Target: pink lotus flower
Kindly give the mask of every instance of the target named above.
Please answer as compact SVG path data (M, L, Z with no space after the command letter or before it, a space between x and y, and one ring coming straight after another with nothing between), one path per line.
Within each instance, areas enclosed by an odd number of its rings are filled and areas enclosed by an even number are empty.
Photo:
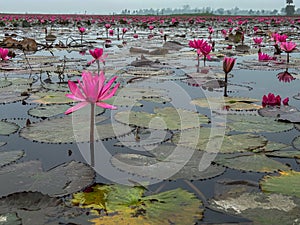
M205 65L206 58L208 59L210 58L209 53L211 52L212 48L212 47L208 42L203 39L197 39L199 40L194 39L193 41L191 40L189 41L189 45L191 48L195 48L197 51L198 66L199 68L199 59L202 54L204 57L204 67Z
M209 26L208 29L208 30L211 35L214 31L213 27Z
M253 30L255 33L257 32L259 28L256 26L255 27L254 25Z
M105 63L105 59L107 58L108 54L103 55L103 48L96 48L93 50L89 50L90 53L94 59L95 60L93 60L87 63L89 64L89 65L95 62L96 61L100 62L101 61L104 65Z
M296 79L287 71L287 70L285 71L277 74L277 76L278 80L282 82L291 82L291 81Z
M226 38L227 34L227 30L226 29L222 29L221 32L224 38Z
M289 97L286 98L282 101L283 105L288 105L289 99Z
M274 37L276 37L276 41L279 42L286 42L286 40L288 37L288 36L284 34L282 35L278 34Z
M236 59L234 58L228 57L224 57L223 62L223 70L225 74L225 78L224 93L224 97L225 97L229 96L227 94L227 88L228 78L228 74L232 69L234 66Z
M258 60L260 61L264 61L275 60L278 58L269 55L265 53L259 52L258 55Z
M297 43L289 42L282 42L280 46L281 49L287 53L287 63L289 63L289 53L290 53L294 50L295 50L297 45L295 44Z
M128 28L122 28L122 33L125 34L128 30Z
M81 34L82 34L86 32L86 28L84 27L79 27L78 29Z
M109 23L105 24L105 28L108 29L111 27L111 24L107 24Z
M262 37L257 37L253 38L253 40L256 45L260 45L262 43L263 39Z
M112 97L116 92L120 84L116 84L113 89L110 89L113 84L117 78L116 76L109 81L104 85L105 77L103 71L101 71L99 76L97 75L93 75L89 72L82 72L82 81L78 80L78 85L74 82L69 80L68 84L71 94L66 94L66 98L67 97L76 101L79 101L79 103L65 111L65 114L69 114L82 108L90 104L95 104L100 107L110 109L116 109L116 107L112 105L102 102Z
M295 50L297 45L295 44L297 43L289 42L282 42L280 46L281 49L287 53L291 53L294 49Z
M150 32L151 31L155 28L155 27L151 25L149 27Z
M5 48L0 48L0 56L1 60L7 60L11 58L9 57L8 56L9 50Z
M273 93L269 93L266 97L266 95L263 96L262 101L262 105L263 107L270 106L280 106L281 104L281 98L278 94L276 97Z
M263 107L270 106L280 106L281 104L281 98L278 94L276 97L273 93L269 93L266 97L266 95L263 96L262 101L262 105ZM282 101L283 105L288 105L289 99L288 97L286 98Z
M223 70L225 73L226 74L227 74L231 71L234 66L236 59L234 58L228 57L224 57L223 62Z
M114 35L114 30L112 29L109 30L109 35L112 36Z
M137 39L138 38L138 34L135 34L134 33L133 38Z

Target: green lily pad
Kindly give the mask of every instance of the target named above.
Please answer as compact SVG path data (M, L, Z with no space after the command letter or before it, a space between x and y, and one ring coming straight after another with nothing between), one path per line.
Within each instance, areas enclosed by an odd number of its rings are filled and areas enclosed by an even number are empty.
M39 106L35 108L30 109L28 112L29 115L36 117L44 117L46 118L58 115L63 113L71 106L67 105L46 105L44 106Z
M2 88L12 85L12 82L10 80L3 78L1 78L0 81L0 88Z
M203 152L195 151L188 149L181 148L177 148L176 151L180 151L180 153L175 153L173 152L176 147L165 145L167 146L161 145L163 146L159 146L154 150L150 150L154 157L137 154L117 154L111 158L111 162L114 166L123 171L145 177L149 177L158 179L169 180L185 179L190 180L200 180L209 179L220 175L225 172L225 168L215 165L210 164L208 167L203 170L199 169L200 160L205 157ZM180 154L190 154L191 158L185 161L181 160ZM166 158L171 154L170 159ZM167 175L171 172L169 177Z
M0 121L0 135L9 135L14 133L18 131L19 130L19 126L16 124L12 122L2 121Z
M0 152L0 167L2 167L15 161L16 161L24 156L24 151L10 151L6 152Z
M119 142L115 143L114 146L124 146L131 147L140 146L144 146L158 144L165 142L171 138L172 134L170 131L159 130L149 129L143 129L137 128L131 133L125 136L122 136L118 138Z
M268 117L279 118L283 115L290 114L298 111L296 107L290 106L282 106L278 107L265 107L258 110L258 114L264 117Z
M21 218L18 217L16 213L9 213L1 215L0 216L0 225L22 225L22 221Z
M248 154L240 154L236 155L230 154L218 154L214 161L218 164L234 169L239 170L257 172L274 172L280 170L286 170L290 169L289 167L262 154L250 154L246 153Z
M172 142L178 145L190 148L204 151L226 153L243 152L254 151L263 147L267 144L267 139L262 136L250 134L224 135L225 136L218 135L214 135L214 131L209 128L200 128L198 132L195 131L195 129L189 129L176 134L172 138ZM212 142L214 150L213 148L207 144Z
M191 101L191 104L206 108L209 108L215 110L223 110L223 109L236 111L247 110L251 111L254 110L261 108L261 106L259 105L253 104L256 102L260 102L260 100L256 99L249 98L229 97L223 97L218 98L201 98L195 99Z
M67 224L74 220L74 224L91 224L88 220L93 218L92 216L86 217L86 221L82 221L78 219L82 214L86 215L83 210L75 207L71 208L66 206L61 199L42 194L38 192L19 192L0 198L0 224L8 224L15 225L19 224L28 225L55 224ZM5 219L7 222L1 222L1 218Z
M107 214L92 220L95 224L152 224L160 225L167 224L193 224L198 220L202 218L203 209L199 207L203 204L193 194L181 189L176 189L149 196L144 196L144 189L140 187L132 187L116 185L97 185L93 187L93 191L88 193L78 193L73 195L73 204L78 205L82 207L100 210L105 210Z
M144 101L148 101L158 103L164 103L169 102L172 100L170 98L166 97L168 93L164 90L162 89L158 89L147 87L125 87L120 89L114 97L107 100L104 102L118 106L141 106L141 104L139 101L143 100Z
M266 195L262 193L253 192L249 193L235 194L235 196L225 196L220 199L216 199L212 200L211 207L212 207L230 214L241 216L248 219L253 222L250 224L258 225L281 224L292 225L300 219L299 215L300 211L299 203L299 199L296 200L286 196L278 194L274 194ZM234 193L235 189L230 192Z
M80 116L70 116L72 115L61 118L56 118L35 123L33 123L26 127L22 128L20 132L20 136L30 140L41 142L50 143L65 143L84 142L88 142L90 139L89 133L90 129L90 122L88 117ZM107 118L101 116L96 118L95 140L103 140L108 138L112 138L130 133L132 129L128 126L122 124L116 123L110 124L98 124L103 121Z
M291 146L289 145L277 142L269 141L268 141L266 145L259 149L252 151L255 152L262 152L267 153L271 152L271 155L273 151L280 152L279 150L283 150L288 148Z
M280 132L290 130L293 128L293 124L280 122L276 121L272 118L266 117L247 115L228 115L227 118L228 123L227 124L230 129L239 132L252 132L256 133L261 132Z
M73 101L72 99L68 98L65 95L69 92L54 92L48 91L50 92L38 92L31 95L29 99L25 100L29 103L49 104L65 104L72 103Z
M8 165L0 169L0 180L4 181L0 187L0 196L5 196L16 192L29 191L36 191L53 196L64 196L76 192L89 185L93 182L95 174L92 168L87 165L83 163L73 161L62 164L48 171L44 172L42 168L41 162L37 161L28 161L21 163Z
M63 105L57 104L53 104L55 105L45 105L36 107L29 110L28 113L30 115L36 117L46 118L55 116L61 114L63 114L67 109L71 107L70 105L66 105L62 104ZM98 115L102 114L102 113L106 110L100 107L96 107L95 110L95 114Z
M284 114L279 117L278 120L279 121L294 123L300 123L300 113L299 111L295 111L292 113Z
M33 78L8 78L9 82L10 80L14 86L25 85L30 85L34 82Z
M141 112L127 111L119 112L115 114L115 119L120 122L126 124L137 126L145 128L158 129L181 130L197 127L202 123L208 123L209 119L205 116L198 113L182 109L175 108L169 107L163 108L155 108L153 114L146 112Z
M27 92L29 86L25 85L20 85L18 86L14 85L10 85L10 86L2 88L0 88L0 96L1 96L0 100L0 104L12 103L15 102L24 100L29 97L28 96ZM24 94L25 93L27 94Z
M300 150L300 136L299 136L295 138L294 138L292 142L293 147L299 150Z
M269 152L265 154L268 156L270 156L284 158L293 158L300 159L300 151L290 150L292 151L281 151Z
M7 144L6 142L0 142L0 147L1 147Z
M68 92L69 92L69 87L67 83L58 84L56 83L45 83L47 84L43 84L43 87L46 89L53 91Z
M260 182L261 189L265 192L279 193L289 195L300 197L300 188L299 190L300 182L300 172L296 172L296 171L291 170L289 171L281 171L278 176L265 176Z

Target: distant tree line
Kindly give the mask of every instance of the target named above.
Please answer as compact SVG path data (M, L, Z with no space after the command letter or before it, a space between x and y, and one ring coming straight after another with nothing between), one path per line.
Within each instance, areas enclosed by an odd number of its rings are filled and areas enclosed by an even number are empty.
M287 15L285 14L291 15L296 14L300 15L300 8L295 9L295 5L290 5L291 2L292 4L292 0L286 0L290 2L289 3L285 8L281 8L280 10L275 9L271 10L267 10L261 9L262 10L247 9L247 10L236 7L230 9L226 9L222 8L212 9L211 7L193 8L192 8L188 5L184 5L180 8L167 8L155 9L151 8L145 9L141 9L133 10L125 9L121 11L121 14L130 15L161 15L184 14L203 14L226 15Z

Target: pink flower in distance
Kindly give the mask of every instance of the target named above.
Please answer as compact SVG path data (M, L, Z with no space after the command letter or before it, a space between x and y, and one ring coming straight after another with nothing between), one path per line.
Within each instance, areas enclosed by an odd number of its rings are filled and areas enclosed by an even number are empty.
M1 60L7 60L11 58L9 57L8 56L9 50L5 48L0 48L0 56Z
M275 60L278 58L269 55L265 53L259 52L258 55L258 60L260 61L264 61Z
M150 24L149 29L150 31L154 29L155 27L151 25Z
M79 103L65 111L65 114L69 114L82 108L90 104L95 104L100 107L110 109L116 109L116 107L112 105L108 104L103 101L113 97L119 87L119 83L117 84L111 89L112 84L114 83L117 78L116 76L114 77L105 84L105 77L103 71L101 71L99 76L93 74L89 72L82 72L82 81L78 80L78 85L74 82L69 80L68 84L71 94L66 94L66 98L67 97L76 101L79 101Z
M87 63L89 64L89 65L93 63L98 60L99 61L101 61L104 65L105 63L105 59L107 58L108 54L103 55L103 48L96 48L93 50L89 50L90 53L94 59L95 60L93 60Z
M197 50L202 48L202 46L206 41L203 39L197 39L199 40L193 39L195 40L190 40L189 43L189 47L196 49L197 49Z
M288 71L283 71L285 72L278 73L277 76L278 80L282 82L292 82L290 81L297 79L293 77Z
M260 45L262 43L263 39L262 37L254 37L253 40L256 45Z
M112 36L114 35L114 30L112 29L109 30L109 35Z
M105 28L108 29L111 27L111 24L107 24L109 23L105 24Z
M297 43L289 42L282 42L280 46L281 49L287 53L291 53L294 49L295 50L297 45L295 44Z
M276 41L279 42L286 42L286 39L289 37L287 35L283 34L284 35L277 34L276 37Z
M122 33L125 34L128 30L128 28L122 28Z
M135 34L134 33L133 38L137 39L138 38L138 34Z
M86 29L85 27L79 27L78 29L81 34L85 33Z

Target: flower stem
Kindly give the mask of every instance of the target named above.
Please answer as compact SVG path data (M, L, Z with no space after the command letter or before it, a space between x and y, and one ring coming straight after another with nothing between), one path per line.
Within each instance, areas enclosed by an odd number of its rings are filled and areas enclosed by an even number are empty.
M96 60L98 69L97 72L98 76L100 76L100 61L98 60Z
M91 103L91 113L90 117L91 115L90 122L90 148L91 162L91 166L94 167L95 165L94 148L94 131L95 115L95 104L93 103Z
M287 53L287 63L289 63L289 53Z
M228 77L226 72L225 74L225 78L224 91L224 97L228 97L227 92L227 87Z
M81 34L81 46L82 44L83 38L83 34Z

